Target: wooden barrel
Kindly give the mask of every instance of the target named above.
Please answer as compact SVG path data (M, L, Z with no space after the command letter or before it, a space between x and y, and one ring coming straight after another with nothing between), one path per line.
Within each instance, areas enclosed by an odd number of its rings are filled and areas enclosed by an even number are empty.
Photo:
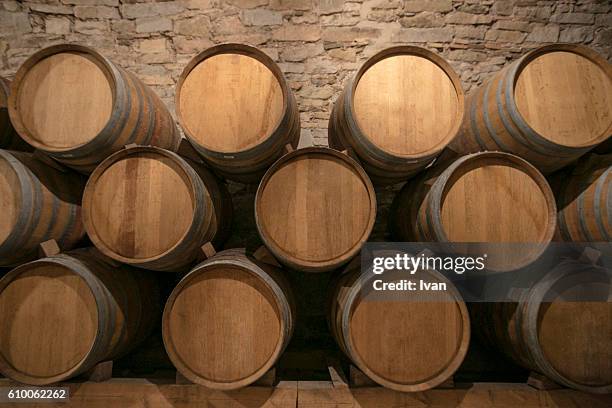
M23 141L15 131L10 121L8 110L8 101L10 90L10 82L0 76L0 148L10 150L31 151L34 149Z
M193 382L210 388L226 390L235 389L249 385L265 374L277 361L287 345L293 332L294 318L292 298L280 270L247 256L243 250L232 249L219 253L198 265L181 280L170 296L166 304L162 321L163 340L168 354L180 373Z
M411 46L396 46L381 51L365 62L353 79L349 81L334 106L329 123L329 146L342 150L350 148L358 155L365 169L375 183L395 183L405 180L430 164L456 135L461 125L464 111L464 95L459 77L445 60L428 50Z
M91 172L98 163L127 144L153 145L172 150L178 149L180 135L168 110L155 93L132 74L116 65L93 49L78 45L63 44L46 48L34 54L20 67L13 82L9 102L9 113L15 129L26 142L61 162L83 172Z
M357 254L372 230L376 214L376 198L373 187L367 175L357 162L344 154L332 149L319 147L311 147L293 151L282 157L266 172L258 188L255 199L255 215L257 228L263 242L280 262L292 268L312 272L328 271L344 264Z
M579 45L555 44L542 47L530 52L489 79L468 97L467 111L461 134L451 145L452 149L460 153L488 150L499 150L515 154L529 161L545 173L549 173L570 163L612 135L612 66L602 57L592 50Z
M256 48L240 44L223 44L209 48L192 59L181 74L176 90L176 108L177 116L186 136L196 149L218 173L225 177L239 182L254 183L260 179L268 167L283 154L285 145L290 144L295 148L299 142L300 128L299 111L294 97L280 69L271 58Z
M109 265L95 250L85 249L40 259L23 265L11 271L0 280L0 373L18 382L36 385L50 384L65 380L88 371L101 361L112 360L127 352L151 331L159 313L159 293L155 278L149 273L118 265Z
M30 153L0 150L0 223L0 266L10 266L36 258L39 243L55 238L62 249L71 249L86 235L81 220L81 196L85 181L80 175L66 169L62 170L46 163Z
M558 227L555 239L561 241L587 242L612 241L612 154L606 155L598 155L592 154L585 160L567 171L563 171L551 177L551 184L556 194L558 211Z
M499 251L496 259L488 258L487 269L500 271L515 269L526 265L539 257L552 239L556 226L556 207L553 194L546 180L538 170L523 159L507 153L497 152L482 152L461 157L447 167L443 162L429 170L417 180L406 185L396 197L392 206L392 216L390 223L395 236L400 240L417 242L464 243L526 243L518 255L512 246L508 246L507 251L499 246L492 245L490 249Z
M164 149L150 146L138 146L119 151L100 164L89 178L83 197L83 218L86 230L93 244L106 255L118 261L147 269L165 271L178 271L196 260L204 243L211 242L219 248L229 234L232 210L231 199L225 187L203 166Z
M330 328L334 337L347 357L372 380L383 386L397 391L410 392L421 391L435 387L451 377L461 364L466 354L470 339L470 322L466 305L452 283L441 274L432 270L418 272L418 278L430 284L445 283L447 290L428 294L413 292L409 295L379 295L373 293L374 280L381 279L389 283L406 280L406 271L388 270L383 275L361 272L358 262L356 269L350 268L339 280L333 293L329 317Z
M473 303L470 309L477 335L486 343L502 352L519 365L542 374L560 384L583 391L598 393L612 393L612 294L611 271L590 265L583 265L573 261L565 261L548 273L538 282L522 292L517 302L489 303Z

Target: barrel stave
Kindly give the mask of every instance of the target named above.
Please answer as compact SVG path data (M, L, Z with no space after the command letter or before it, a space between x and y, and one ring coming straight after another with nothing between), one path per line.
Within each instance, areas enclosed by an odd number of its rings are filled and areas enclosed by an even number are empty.
M606 331L610 330L610 310L608 298L611 292L609 271L604 271L596 266L567 260L560 263L529 288L524 289L515 302L473 304L470 311L474 320L482 324L474 325L477 336L490 347L505 354L509 358L524 368L540 373L560 384L586 392L599 393L609 393L612 389L612 368L609 364L610 346ZM588 287L592 283L598 283L601 300L563 298L565 293L580 293L580 286ZM590 324L598 328L592 332L582 330ZM550 310L553 306L559 309L549 317ZM594 294L587 289L584 293Z
M410 299L392 299L374 298L370 299L373 276L349 266L333 287L328 322L333 336L346 356L371 379L382 386L401 392L416 392L433 388L447 380L458 369L466 354L470 339L470 320L466 306L451 282L435 271L423 271L423 278L446 283L448 289L439 301L429 298L419 302L414 296ZM436 319L437 330L431 332L423 319ZM396 276L386 275L390 282L403 276L398 272ZM441 350L436 347L441 338L445 339ZM387 319L381 320L379 314L383 309ZM419 333L412 331L411 327L419 327ZM368 321L367 308L372 309ZM427 352L433 348L437 350L434 354ZM392 274L398 271L387 271ZM437 316L445 316L438 320Z
M580 163L573 167L550 176L550 181L555 193L558 207L558 228L555 236L555 240L570 242L607 242L612 239L611 194L609 193L612 188L612 155L602 155L590 154Z
M353 150L372 179L377 184L391 184L406 180L430 165L460 130L464 108L464 95L459 78L447 62L432 52L418 47L408 46L397 46L389 48L378 53L365 62L354 77L350 79L334 104L328 127L329 132L330 147L339 150L349 149ZM403 148L403 153L390 150L382 144L379 135L369 134L362 126L369 118L359 117L356 111L356 97L360 81L366 76L367 71L373 68L379 63L385 63L386 58L398 58L401 57L413 57L427 60L432 65L422 69L440 70L454 93L456 101L455 110L446 107L438 114L450 117L450 123L445 134L440 135L438 131L432 131L424 136L423 140L438 138L439 142L420 152L415 146ZM398 107L405 116L415 115L407 106ZM453 102L453 97L444 100ZM377 133L386 133L380 128Z
M77 45L62 44L43 49L30 57L20 68L16 75L9 100L9 113L17 131L23 139L54 159L83 173L89 174L104 159L129 144L153 145L176 151L180 140L180 135L168 110L154 92L131 73L121 68L93 49ZM110 113L107 121L101 129L87 141L78 143L71 141L64 146L58 147L45 141L45 137L52 137L52 135L34 134L27 123L30 119L21 112L20 100L22 88L28 84L28 73L46 58L64 53L77 55L87 59L98 67L105 77L112 94L112 106L108 107ZM54 83L53 86L69 86L66 84ZM83 95L84 101L90 95Z
M373 187L367 175L358 163L348 156L333 149L318 147L309 147L286 154L267 171L259 185L255 200L255 218L258 231L264 243L280 262L291 268L313 272L328 271L344 264L354 257L368 237L373 227L376 209L376 199ZM333 211L329 204L333 202L339 203Z
M93 243L107 256L116 260L146 269L165 271L178 271L186 268L200 256L200 246L209 241L220 248L228 235L232 216L231 198L226 188L205 166L166 150L149 146L138 146L120 151L107 159L92 173L84 193L84 224ZM155 200L147 206L159 201L161 205L173 205L173 200L191 200L190 214L174 214L181 220L164 220L161 212L153 214L158 220L153 220L158 229L146 228L138 214L148 208L131 208L142 194L141 200L153 193ZM155 245L155 252L148 251L146 256L136 245L136 238L126 229L109 230L104 228L110 218L117 224L123 210L130 216L123 219L122 224L130 223L139 226L139 231L145 234L139 241L139 245ZM110 178L105 174L119 172L123 161L137 171L140 167L141 177L148 177L155 189L151 190L141 183L131 184L128 174ZM168 233L168 227L177 240L162 249L156 239L156 234L161 238ZM119 202L112 193L115 188L122 188L126 194ZM159 174L151 174L150 163L157 163L160 167ZM110 203L101 203L102 199L115 200L115 207L109 207ZM161 168L172 169L171 173L161 172ZM177 176L181 180L169 182L170 178ZM118 183L124 187L113 187L110 183ZM181 183L182 187L178 190L174 183ZM177 191L183 195L176 197ZM174 203L185 206L185 203Z
M45 385L63 381L87 372L100 362L116 358L133 348L148 335L159 313L159 289L156 279L151 275L117 264L113 265L94 249L88 248L43 258L23 265L11 271L0 280L0 308L30 308L34 311L40 305L36 302L44 302L45 309L33 314L32 319L42 319L37 323L32 321L25 323L8 314L0 315L0 325L6 325L1 332L9 335L15 330L24 335L28 330L39 345L36 349L26 346L16 349L14 339L0 341L3 348L0 352L0 372L14 380L31 385ZM52 285L67 277L80 286L72 286L72 290L80 290L80 298L90 298L90 302L83 305L71 302L72 297L52 298L62 292L47 289L43 292L35 292L40 285ZM82 318L89 315L94 326L86 335L85 328L86 322L74 322L61 320L60 308ZM48 319L58 319L54 324L65 325L66 330L53 333L41 332L38 326ZM20 284L22 289L27 288L25 292L6 291L21 279L29 279L29 285ZM77 332L85 339L69 339L62 336L73 331L75 323L83 328ZM36 364L25 365L18 352L36 356ZM87 342L77 350L68 346L70 341ZM27 293L37 293L41 298L34 299ZM21 362L17 367L12 364L12 360ZM63 371L58 367L69 367ZM31 344L24 341L20 344Z
M525 247L525 257L509 262L500 251L501 258L489 259L488 267L492 270L511 270L527 265L539 257L553 237L556 226L556 207L553 194L545 178L531 164L516 156L499 152L481 152L437 163L413 183L407 183L394 200L391 210L390 229L398 240L446 243L457 242L478 242L534 244L528 251ZM484 212L489 218L481 218ZM501 194L506 197L501 203Z
M10 266L36 258L39 243L55 238L62 249L72 249L84 236L84 230L81 219L81 195L85 182L81 176L67 169L62 171L47 164L30 153L18 152L0 151L0 159L8 165L3 170L12 172L16 175L15 184L10 192L18 200L16 220L7 238L0 244L0 265Z
M196 56L188 63L180 77L177 85L176 98L177 116L187 138L198 152L219 175L232 180L245 183L255 183L259 181L268 167L284 154L285 147L288 143L296 149L299 141L300 125L299 112L295 98L280 69L271 58L258 49L247 45L230 43L214 46ZM224 55L247 57L256 61L262 65L259 73L250 73L262 80L269 80L268 76L272 75L282 97L282 111L275 125L269 129L267 134L259 136L258 140L247 147L236 147L234 142L227 142L224 149L204 146L202 138L233 139L237 135L229 134L222 128L207 127L207 134L203 134L201 129L192 130L188 124L193 123L192 111L194 104L203 103L201 94L194 100L187 100L190 94L185 88L189 85L190 75L210 75L202 70L199 64L212 63L213 59ZM242 123L246 117L238 116L245 113L229 112L236 121L235 127L245 126L251 130L260 128L264 123ZM250 101L257 106L271 103L268 95L265 100ZM245 98L254 97L236 93L237 105ZM222 71L231 76L235 67L225 67ZM268 112L265 116L254 120L266 120L272 114ZM236 61L237 65L244 64L249 60ZM204 106L199 109L213 109L209 106ZM220 69L215 65L209 70ZM215 64L221 63L217 59ZM256 89L249 84L249 88ZM239 81L238 77L233 83Z
M277 361L290 340L294 326L295 306L287 283L278 269L254 259L243 250L231 249L217 254L198 265L181 280L168 299L164 312L162 330L165 347L173 363L184 376L195 383L214 389L225 390L237 389L249 385L265 374ZM248 346L250 353L240 353L239 359L231 350ZM204 344L220 351L214 354L203 353ZM180 329L182 323L189 325L192 331L191 336ZM254 321L253 325L244 325L245 313L249 315L248 319ZM264 328L277 327L278 333L263 332ZM210 324L214 329L205 329ZM267 345L256 346L258 342Z
M582 94L564 99L559 97L541 101L532 99L539 97L539 92L534 95L520 94L521 99L531 98L528 106L535 107L547 105L550 111L548 117L555 117L557 121L568 121L567 117L575 118L574 112L566 102L572 100L585 101L595 97L589 94L595 89L604 89L612 86L612 68L603 58L587 47L565 44L554 44L535 49L492 76L467 96L467 110L460 135L450 144L450 148L461 154L474 153L480 151L503 151L517 155L529 161L545 174L551 173L575 161L584 154L609 138L612 131L612 120L601 134L590 137L577 131L571 133L574 141L570 143L564 142L555 134L543 134L535 129L530 117L525 115L525 101L521 105L517 100L517 87L523 72L527 71L531 64L537 64L537 60L548 55L573 55L581 58L590 65L581 72L590 77L579 79L590 83L582 88ZM610 117L610 110L605 114L605 109L610 107L609 102L599 100L587 103L592 116ZM555 73L553 77L563 81L578 81L571 73L563 74ZM575 127L581 128L584 134L584 123L590 121L580 120ZM600 69L601 78L594 74L595 69ZM559 87L570 86L561 82ZM607 76L609 83L603 82ZM565 113L569 108L571 115Z

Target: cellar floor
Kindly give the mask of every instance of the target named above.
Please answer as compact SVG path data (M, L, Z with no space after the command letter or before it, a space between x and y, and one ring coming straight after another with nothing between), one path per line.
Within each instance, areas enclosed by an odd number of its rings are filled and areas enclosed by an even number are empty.
M236 391L223 392L210 390L196 385L178 385L156 380L121 378L98 383L93 382L71 383L63 384L70 387L70 404L55 404L51 403L29 404L24 403L0 404L3 407L76 407L99 408L134 407L204 407L227 408L231 407L310 408L378 408L391 407L395 408L412 407L493 407L497 408L564 407L576 407L607 408L612 406L612 395L593 395L567 389L540 391L525 384L513 383L459 383L452 389L436 389L415 393L399 393L379 387L349 388L342 384L335 384L330 381L282 381L275 387L255 386ZM10 387L12 383L2 378L0 387Z

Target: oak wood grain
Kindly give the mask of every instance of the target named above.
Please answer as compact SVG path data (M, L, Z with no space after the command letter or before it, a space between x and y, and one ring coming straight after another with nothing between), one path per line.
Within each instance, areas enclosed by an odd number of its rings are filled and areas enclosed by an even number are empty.
M40 61L27 72L23 79L17 95L16 107L20 114L22 122L27 129L33 140L48 147L57 149L80 146L96 137L109 120L113 104L113 93L106 74L87 54L65 52L52 55Z
M357 123L370 140L381 148L397 156L423 154L437 147L441 141L447 139L455 124L459 107L457 92L451 80L442 68L425 58L413 55L398 55L381 60L369 68L360 78L354 94L354 106Z
M551 141L567 146L582 146L596 144L609 128L612 121L612 80L602 68L587 58L575 53L564 51L545 53L532 60L519 74L514 91L518 110L533 129Z
M171 359L181 374L191 381L211 388L227 390L244 387L262 378L273 366L288 343L293 329L293 305L288 287L282 278L280 270L252 258L243 251L234 249L218 253L194 268L173 291L166 305L163 320L163 336L166 349Z
M298 150L286 155L267 172L258 189L255 207L258 230L268 248L284 263L313 271L329 269L342 264L354 256L369 235L375 216L376 200L370 180L357 163L344 154L325 148L308 148Z
M184 125L195 137L198 143L210 150L229 153L245 150L259 144L268 137L277 125L283 115L283 96L281 88L275 76L264 64L253 58L245 55L228 53L215 55L203 61L191 70L182 85L179 103Z

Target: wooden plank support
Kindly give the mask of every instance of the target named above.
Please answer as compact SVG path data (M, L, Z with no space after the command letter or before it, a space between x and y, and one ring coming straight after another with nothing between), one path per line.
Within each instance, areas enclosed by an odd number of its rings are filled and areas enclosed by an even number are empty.
M265 245L261 245L253 254L254 258L262 262L278 267L282 267L281 265L272 254Z
M332 383L334 388L349 388L349 382L345 375L343 371L339 360L334 358L329 358L327 361L328 365L328 369Z
M271 387L275 386L278 382L277 373L276 367L272 367L271 369L266 372L263 376L253 383L253 385L258 386L262 386Z
M357 367L351 364L349 368L349 382L350 386L355 388L362 387L375 387L380 386L366 375Z
M201 248L202 252L207 259L213 257L216 253L216 251L214 247L211 242L206 242Z
M180 143L178 148L177 153L181 156L188 159L200 164L204 164L204 161L193 146L187 139L183 138Z
M532 371L529 376L527 382L528 385L538 390L549 390L562 389L563 387L542 374Z
M599 260L601 256L602 255L600 251L594 248L589 247L585 247L579 259L582 262L591 264L596 265Z
M89 371L81 376L89 381L96 382L102 382L110 380L112 378L113 362L114 361L107 361L101 362L97 364Z
M351 147L346 147L343 151L342 149L342 153L351 158L354 160L359 161L359 158Z
M51 239L51 240L46 241L39 244L39 257L43 258L44 257L48 257L52 256L57 255L61 252L61 250L56 240L55 239Z
M455 387L454 376L451 376L443 382L434 388L435 389L454 389Z
M434 389L416 393L401 393L380 387L372 388L346 389L334 388L330 381L323 382L305 381L282 381L275 387L249 387L236 391L222 392L191 384L177 386L174 382L154 381L139 378L123 379L115 378L102 383L88 382L68 382L61 385L70 387L70 406L75 408L110 407L118 406L168 408L181 407L250 407L273 408L285 407L316 408L338 408L361 407L365 408L434 406L439 407L513 407L546 408L557 407L578 408L582 407L597 408L609 408L612 403L612 395L592 394L566 389L539 391L523 383L475 383L449 390ZM14 387L16 383L0 378L0 387ZM16 402L5 406L18 408L31 405ZM63 406L69 404L48 404L52 406Z
M181 372L177 370L176 372L175 381L177 385L185 385L194 384L190 380L183 376Z

